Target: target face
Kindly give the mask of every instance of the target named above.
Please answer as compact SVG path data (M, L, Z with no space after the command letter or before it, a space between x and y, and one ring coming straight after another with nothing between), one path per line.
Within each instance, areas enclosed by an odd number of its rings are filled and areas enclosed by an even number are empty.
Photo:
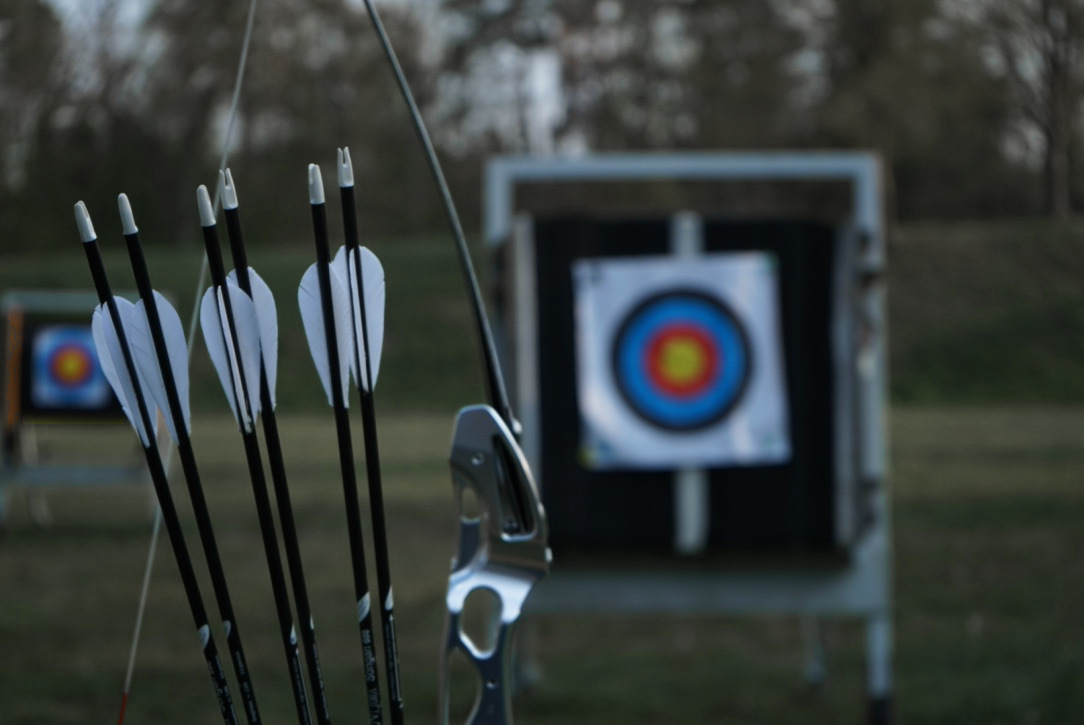
M586 467L599 470L664 470L677 468L775 464L790 457L788 411L779 310L779 281L774 256L761 252L725 252L686 258L651 256L585 258L573 262L577 397L580 417L579 461Z
M748 335L732 311L719 299L695 290L674 290L652 296L634 308L623 320L615 337L612 350L613 379L624 401L645 422L668 430L693 431L709 427L726 417L740 401L748 383L752 362Z
M83 325L55 325L40 329L33 340L32 361L32 400L35 405L44 408L61 408L94 409L107 405L111 400L111 393L100 367L89 326Z

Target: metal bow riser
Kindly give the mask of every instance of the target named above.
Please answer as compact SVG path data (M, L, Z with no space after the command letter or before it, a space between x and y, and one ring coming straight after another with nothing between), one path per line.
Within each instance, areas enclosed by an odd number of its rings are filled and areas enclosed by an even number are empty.
M450 691L449 667L455 651L462 652L474 668L482 686L467 722L473 725L495 725L511 723L511 634L533 585L548 572L551 559L545 515L527 462L514 437L495 410L487 405L465 407L458 414L453 435L450 463L454 490L460 518L458 553L453 561L446 601L447 611L444 655L441 665L441 694L442 722L448 722ZM471 594L484 589L495 595L500 605L489 630L495 633L492 649L484 650L463 631L464 608ZM477 513L468 511L463 499L469 490L477 502Z

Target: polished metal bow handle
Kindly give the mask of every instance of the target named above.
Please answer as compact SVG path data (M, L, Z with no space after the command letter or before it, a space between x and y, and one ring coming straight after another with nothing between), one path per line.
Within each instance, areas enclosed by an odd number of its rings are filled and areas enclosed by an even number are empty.
M462 652L479 675L480 689L467 725L509 725L511 721L511 634L533 585L547 573L551 561L545 516L528 464L514 437L495 410L487 405L465 407L459 412L454 431L450 461L453 484L460 520L458 552L453 562L446 599L447 611L444 654L441 664L441 722L448 723L450 692L449 665L456 651ZM500 605L491 624L495 635L492 648L483 649L463 631L463 611L469 595L479 590L487 590L496 597ZM464 496L470 490L477 502L476 515L465 506Z

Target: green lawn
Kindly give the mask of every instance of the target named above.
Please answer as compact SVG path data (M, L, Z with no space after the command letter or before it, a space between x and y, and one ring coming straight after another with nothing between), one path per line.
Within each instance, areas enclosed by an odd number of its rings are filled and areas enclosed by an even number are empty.
M1084 381L1084 225L1024 222L909 225L893 236L888 276L893 409L890 422L897 593L897 710L900 723L1080 723L1084 702ZM864 641L860 623L843 620L828 623L829 681L814 691L802 684L799 622L789 617L546 617L534 624L544 683L516 699L518 723L860 723L863 718ZM374 242L388 275L388 330L378 398L405 695L411 722L434 722L444 588L455 535L446 457L455 409L482 399L474 334L450 242L438 237ZM0 725L115 722L151 522L147 492L127 486L89 490L59 489L48 495L53 527L34 527L24 490L11 492L8 529L0 541ZM337 723L363 720L362 674L332 421L305 347L296 308L296 285L313 256L310 240L292 246L251 244L248 257L276 293L281 326L279 412L331 709ZM236 433L200 340L192 362L195 446L260 702L268 723L290 722L292 709L251 494ZM216 709L172 558L164 542L158 555L127 723L215 723ZM73 228L70 252L5 257L0 265L0 289L92 286ZM156 286L173 297L187 322L195 291L201 250L157 247L147 239L148 260ZM43 456L78 446L80 456L116 458L135 454L132 432L119 428L41 432ZM119 238L101 242L115 288L133 287ZM195 528L179 486L177 498L194 547ZM205 601L212 591L200 566Z
M888 268L891 391L896 401L921 404L986 402L1043 403L1084 402L1084 222L1053 223L1042 220L905 224L892 232ZM380 383L382 412L447 412L479 399L481 389L475 337L452 243L445 235L429 237L367 241L384 264L388 285L386 340ZM280 324L280 367L291 384L279 386L279 405L289 412L316 412L326 404L305 345L296 300L297 286L305 270L315 259L311 239L287 243L248 242L249 263L266 279L276 298ZM41 254L6 255L0 262L0 290L34 288L92 290L92 283L72 225L72 245ZM154 285L175 300L183 321L189 321L203 252L199 246L162 246L147 232L143 243ZM200 337L193 356L193 405L197 413L227 410ZM101 245L115 290L135 287L120 235L106 235L103 221ZM474 250L477 269L484 282L491 266L479 248Z
M891 415L897 600L897 705L901 723L1078 723L1084 704L1084 523L1084 408L1019 407L899 408ZM546 617L534 625L545 680L516 701L517 723L861 723L864 664L862 627L849 619L828 623L829 680L817 691L802 685L799 623L791 617ZM47 497L55 522L48 530L32 526L22 491L13 494L8 531L0 543L0 642L0 697L5 725L113 722L118 705L151 519L145 494L116 486L92 491L58 490ZM452 417L443 415L388 415L381 430L405 693L411 722L434 722L443 592L454 532L445 462ZM281 420L332 713L340 723L362 721L363 687L330 415L293 415ZM194 428L195 444L260 700L268 723L289 722L292 710L248 484L231 421L208 417ZM214 723L215 707L172 560L164 546L158 557L129 711L128 723ZM100 432L128 446L130 432Z
M1084 248L1084 223L1077 221L1058 224L1043 220L1001 220L994 222L929 223L906 225L896 231L889 252L888 279L892 393L897 400L923 403L1005 401L1021 402L1084 402Z
M381 260L387 277L386 328L384 352L379 379L381 411L443 411L452 414L461 406L479 400L482 391L474 332L453 246L443 237L383 240L370 244ZM264 278L275 296L279 325L279 366L278 407L288 412L318 412L328 407L308 351L298 309L297 288L306 269L316 260L312 240L301 240L295 245L248 245L249 264ZM93 291L93 284L79 242L73 241L70 250L54 250L48 259L35 255L9 255L0 260L0 289L70 289ZM153 286L172 299L187 330L190 319L203 257L202 247L165 247L143 240ZM198 329L191 363L193 411L197 414L229 411ZM113 291L134 290L135 286L122 239L99 239ZM226 268L232 268L226 247Z

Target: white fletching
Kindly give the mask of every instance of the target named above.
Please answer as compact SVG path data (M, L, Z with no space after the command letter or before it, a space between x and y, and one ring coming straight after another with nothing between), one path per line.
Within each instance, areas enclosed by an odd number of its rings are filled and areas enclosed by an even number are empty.
M278 335L277 312L275 301L271 290L253 268L248 267L248 275L259 332L261 356L267 380L273 410L276 404ZM236 284L236 270L230 272L228 278L231 283Z
M233 284L227 283L226 291L232 308L245 379L242 381L226 315L222 288L212 287L205 293L201 305L201 326L207 348L232 410L239 425L245 432L251 432L253 416L259 413L259 366L260 362L259 333L255 309L251 299Z
M355 384L360 384L361 377L358 370L359 362L364 371L365 352L360 332L362 328L360 307L357 303L357 297L355 291L357 287L357 280L353 263L353 255L351 254L348 261L347 248L343 244L338 250L332 262L332 266L347 285L348 298L351 310L351 326L348 340L350 344L349 362L349 369ZM346 341L340 340L341 354L346 354L347 346Z
M250 414L254 417L260 413L260 334L257 314L252 299L235 284L227 282L225 290L219 289L221 318L224 329L227 324L224 305L222 301L223 290L228 294L240 350L241 360L240 365L244 374L244 394L247 398ZM234 349L231 343L229 349L232 359L234 355Z
M366 385L366 390L370 391L375 388L379 375L384 337L385 317L386 286L384 270L381 263L375 254L364 246L360 248L367 331L368 348L372 378L372 387Z
M335 263L345 268L344 279L349 280L349 294L354 310L354 339L358 349L357 360L361 365L361 370L355 370L355 361L351 359L351 370L355 381L367 392L372 392L378 377L383 345L386 287L383 267L378 258L365 247L350 252L349 262L346 262L345 247L336 254ZM359 307L356 303L358 287L355 258L359 251L361 255L362 288L364 301L365 327L367 331L369 367L374 383L369 385L365 363L366 357L361 335L362 327Z
M165 388L164 378L154 347L144 301L140 300L135 306L131 322L132 329L128 336L130 348L140 374L146 381L154 401L163 412L169 432L175 442L179 440ZM181 408L181 415L186 431L190 433L189 379L187 345L184 330L178 314L171 304L158 292L154 290L155 304L159 316L173 378Z
M234 384L227 351L227 347L220 320L219 309L215 287L210 287L204 294L201 302L200 317L201 328L208 352L226 395L230 407L238 424L242 425L238 411L235 397L232 392Z
M92 335L103 372L121 404L123 411L137 433L143 446L148 449L151 444L152 436L148 434L139 412L135 389L137 383L140 387L145 402L149 407L153 401L143 379L133 382L127 368L117 332L106 304L101 304L94 311L92 317ZM132 317L133 304L122 298L115 298L127 339L131 326L126 320ZM147 410L153 426L156 417L153 410ZM137 367L137 378L140 377Z
M302 320L311 354L322 384L327 395L329 404L333 404L331 364L328 353L323 310L321 302L317 264L313 264L306 271L299 286L298 301ZM339 350L338 360L335 361L336 373L335 379L341 390L344 405L348 406L348 384L352 357L344 347L351 339L351 310L347 288L334 266L330 266L329 271L336 337Z

